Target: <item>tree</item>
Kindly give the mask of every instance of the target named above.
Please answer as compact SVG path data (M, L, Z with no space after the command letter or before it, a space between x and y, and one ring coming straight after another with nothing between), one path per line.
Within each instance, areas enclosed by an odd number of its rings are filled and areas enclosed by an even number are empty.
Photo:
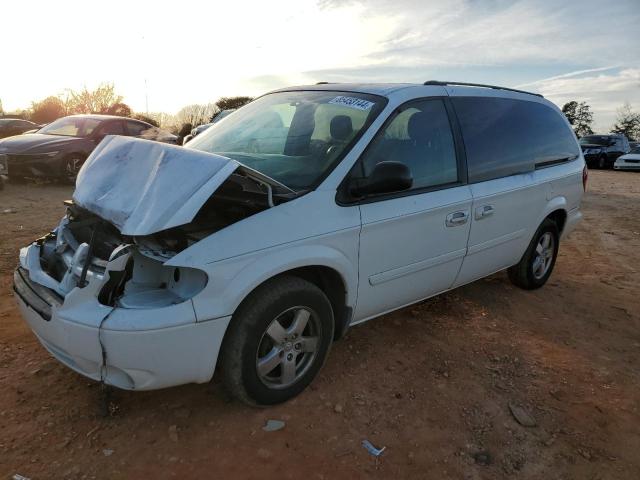
M115 89L113 84L102 84L92 91L84 87L82 91L77 92L72 90L67 90L67 95L66 103L68 113L109 113L110 109L122 103L123 97L115 93ZM129 113L131 113L131 109L127 106Z
M108 108L106 112L102 112L112 115L115 115L125 117L131 117L132 113L133 113L130 107L124 103L120 102L112 105Z
M176 115L175 121L176 125L183 125L188 124L195 126L209 122L212 116L218 112L219 110L216 104L211 103L207 104L194 104L183 107Z
M58 97L54 96L50 96L39 102L32 102L31 113L30 118L33 122L41 124L49 123L57 119L66 115L67 111L64 102Z
M631 105L627 102L622 107L617 110L617 115L616 122L611 129L611 133L617 133L624 134L628 139L632 141L640 139L640 114L633 111Z
M562 107L562 111L565 115L572 126L577 137L593 134L591 126L593 122L593 115L588 104L585 102L570 101Z
M130 115L132 119L133 118L150 124L156 127L160 127L160 126L159 122L152 118L144 114L138 113L134 113L136 114Z
M241 107L252 101L254 97L242 96L236 96L234 97L222 97L216 102L216 106L221 110L232 109L236 109Z

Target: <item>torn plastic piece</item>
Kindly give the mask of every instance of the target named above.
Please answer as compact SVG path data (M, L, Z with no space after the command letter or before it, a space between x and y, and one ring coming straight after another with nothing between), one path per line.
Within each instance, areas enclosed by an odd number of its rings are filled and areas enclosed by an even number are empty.
M280 420L277 420L269 419L263 427L263 430L269 432L277 431L283 429L285 426L285 422Z
M376 448L372 443L367 440L363 440L362 443L363 447L372 455L378 457L383 453L386 448L386 446L385 446L380 449Z

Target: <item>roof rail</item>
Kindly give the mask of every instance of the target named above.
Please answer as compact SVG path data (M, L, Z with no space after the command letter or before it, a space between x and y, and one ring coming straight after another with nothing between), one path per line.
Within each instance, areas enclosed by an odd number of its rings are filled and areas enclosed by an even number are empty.
M425 82L424 81L424 85L428 85L445 86L449 85L456 86L463 86L480 87L493 89L500 90L510 91L520 93L532 95L544 98L541 94L525 91L511 88L492 85L484 84L471 83L451 81L446 81L430 80Z

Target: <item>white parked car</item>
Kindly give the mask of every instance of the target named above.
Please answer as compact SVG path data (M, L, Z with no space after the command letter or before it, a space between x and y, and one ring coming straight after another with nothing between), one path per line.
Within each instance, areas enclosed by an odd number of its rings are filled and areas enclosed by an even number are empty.
M621 156L617 158L614 164L614 169L620 170L627 169L631 169L640 170L640 147L636 147L627 154Z
M327 84L284 89L262 96L182 148L136 139L108 136L87 160L79 174L73 199L57 228L21 251L14 287L21 313L46 349L65 365L88 377L122 389L147 390L194 382L209 382L218 364L226 386L237 398L252 404L276 404L297 395L312 381L326 359L331 345L349 327L507 268L512 282L525 289L541 288L553 270L560 242L581 218L580 205L587 177L583 155L569 124L556 106L538 95L507 89L430 81L423 85L367 85Z

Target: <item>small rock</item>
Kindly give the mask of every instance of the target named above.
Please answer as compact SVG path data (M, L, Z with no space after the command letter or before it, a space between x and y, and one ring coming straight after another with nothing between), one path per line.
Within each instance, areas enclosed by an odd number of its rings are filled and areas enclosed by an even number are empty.
M509 403L509 408L514 418L517 422L523 426L528 427L536 427L537 423L534 417L526 410L522 407L513 403Z
M177 442L178 440L177 425L171 425L168 430L169 430L169 437L173 442Z
M473 454L473 456L475 463L479 465L486 466L490 465L492 461L492 457L488 451L481 451Z
M105 457L107 457L111 456L114 452L114 450L110 449L103 449L103 453Z
M269 419L263 427L263 430L269 432L277 431L283 429L285 426L285 422L280 420L277 420Z
M341 413L343 412L343 408L341 404L336 404L334 407L334 412L337 413Z
M258 457L264 460L268 460L272 457L272 453L268 450L264 448L260 448L259 450L258 448L257 455Z
M11 208L6 208L8 209L3 209L2 212L3 214L7 214L16 213L16 210Z
M592 460L592 456L590 452L589 451L585 449L579 448L578 451L579 454L584 458L588 460Z

